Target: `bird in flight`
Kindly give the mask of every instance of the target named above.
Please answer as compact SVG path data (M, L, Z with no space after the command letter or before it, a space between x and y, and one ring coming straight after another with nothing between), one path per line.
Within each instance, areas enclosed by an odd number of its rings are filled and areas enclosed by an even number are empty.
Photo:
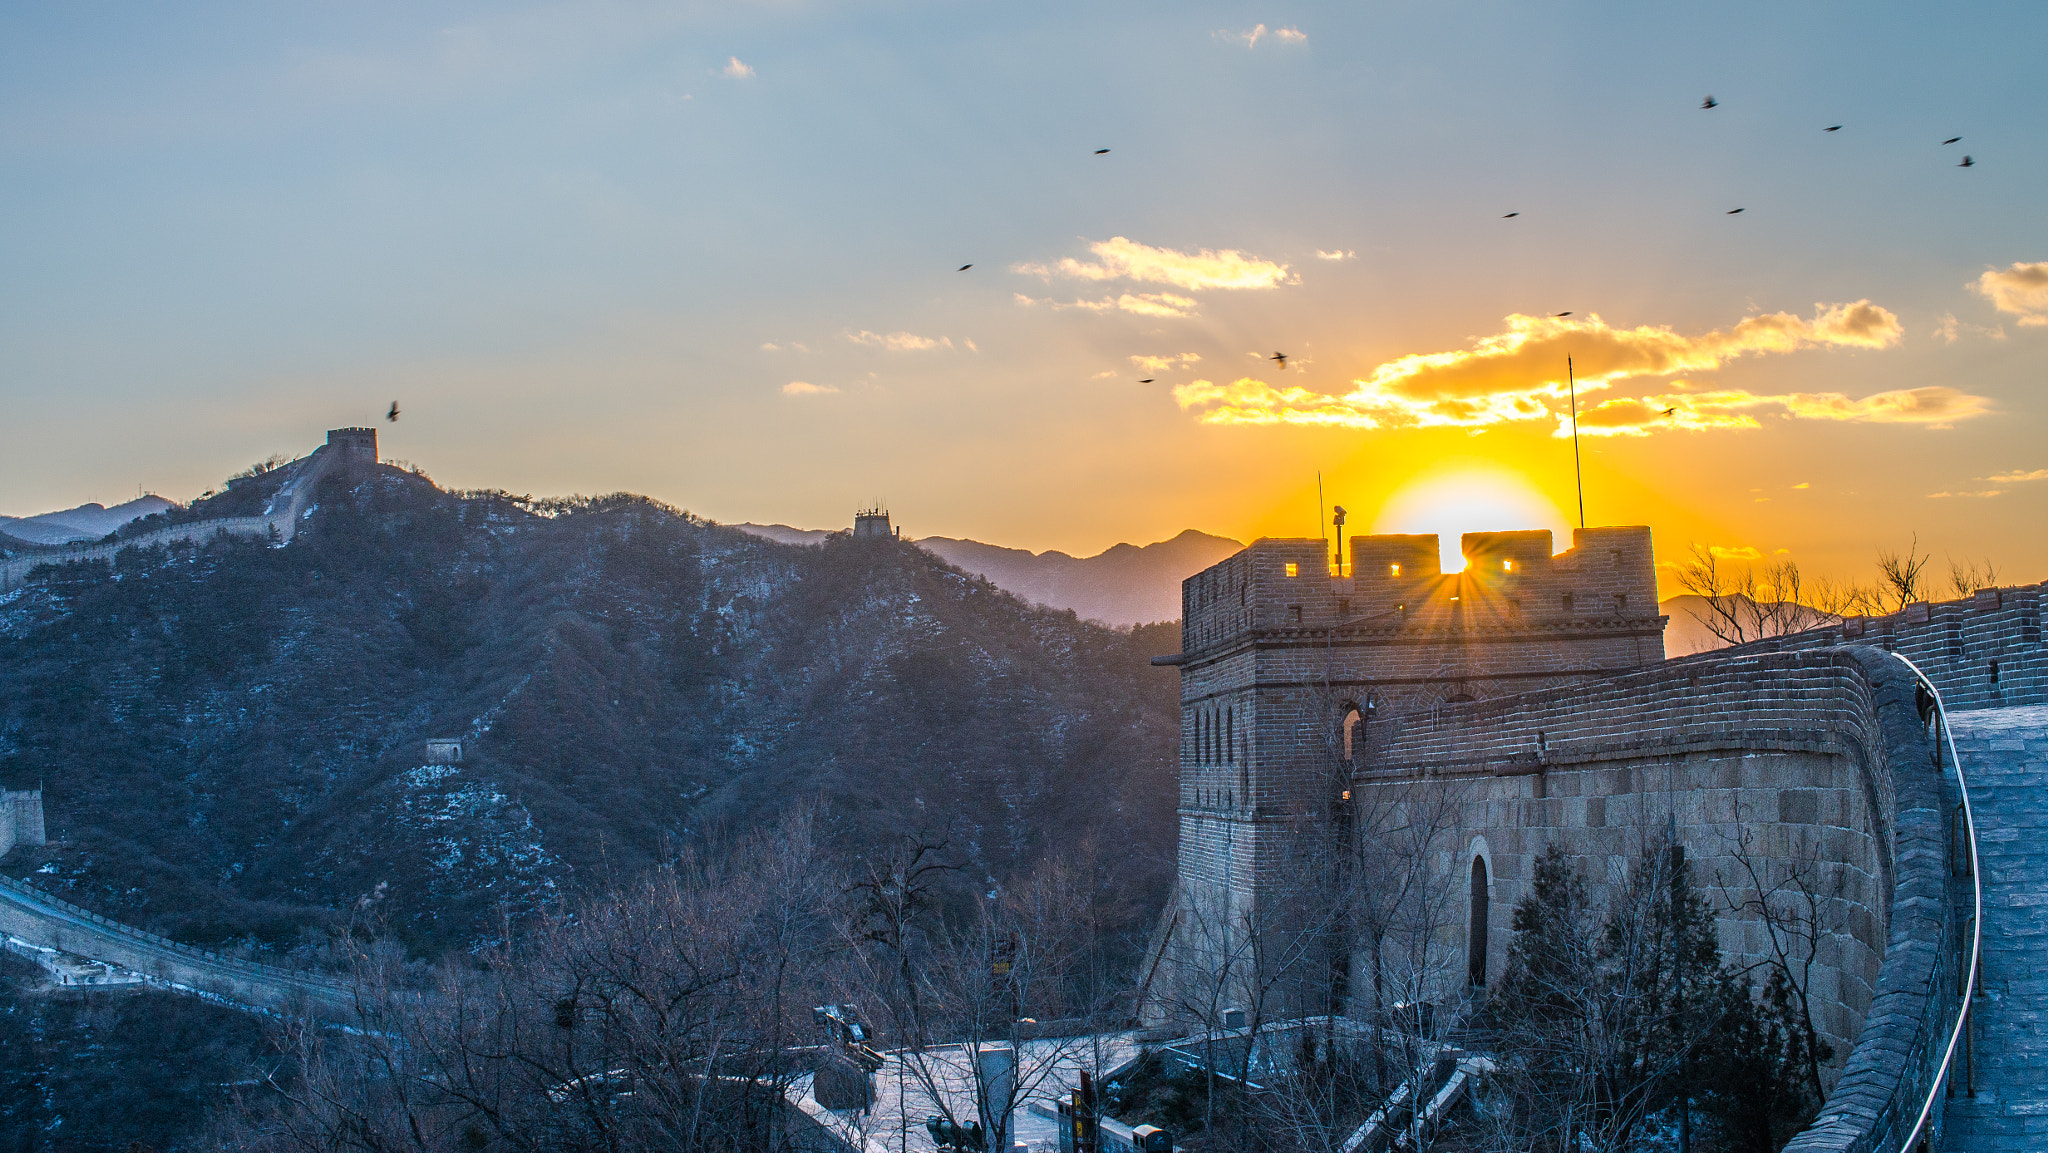
M389 409L386 415L387 421L394 422L398 420L400 413L400 408L398 402L394 400L391 404Z
M1288 358L1286 354L1277 352L1269 359L1277 363L1280 370L1285 370Z
M1700 107L1703 109L1711 109L1717 107L1718 103L1713 96L1707 95L1704 99Z
M1503 216L1503 219L1518 217L1521 213L1517 212L1511 212Z
M1838 124L1838 125L1831 126L1824 129L1824 132L1828 132L1831 133L1839 131L1843 126Z
M956 271L960 271L963 272L969 269L973 266L971 263L961 265Z
M1145 384L1155 383L1155 378L1146 378L1138 381L1138 383Z
M1107 148L1103 148L1095 151L1094 155L1101 155L1108 154L1111 150Z
M1958 166L1963 167L1969 167L1974 165L1973 157L1966 154Z
M1963 139L1960 135L1943 141L1942 143L1944 146L1958 142Z
M1676 408L1675 407L1666 408L1661 414L1661 416L1666 418L1673 417L1676 412Z
M1571 311L1566 311L1555 314L1553 318L1560 318L1572 315Z
M1731 215L1738 214L1744 212L1745 208L1738 208L1733 210L1729 210L1726 214Z

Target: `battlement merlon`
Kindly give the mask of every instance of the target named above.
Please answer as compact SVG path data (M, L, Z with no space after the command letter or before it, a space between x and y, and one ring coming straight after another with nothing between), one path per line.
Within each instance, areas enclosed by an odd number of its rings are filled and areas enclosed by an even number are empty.
M1651 535L1647 525L1574 529L1572 549L1553 556L1549 530L1467 533L1460 538L1466 569L1449 575L1441 571L1435 534L1350 537L1342 576L1332 570L1321 539L1261 538L1241 552L1185 580L1183 587L1183 657L1230 639L1268 630L1441 630L1498 632L1578 632L1616 627L1633 635L1650 629L1661 635Z

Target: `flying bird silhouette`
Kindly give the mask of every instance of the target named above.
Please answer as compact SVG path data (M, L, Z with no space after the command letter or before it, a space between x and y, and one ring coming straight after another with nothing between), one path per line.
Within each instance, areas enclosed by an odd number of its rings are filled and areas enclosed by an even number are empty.
M1969 167L1974 165L1973 157L1966 154L1958 166L1963 167Z
M1281 370L1285 370L1288 358L1286 354L1277 352L1269 359L1275 361Z
M1560 318L1572 315L1571 311L1559 312L1561 313L1554 314L1553 318Z
M1717 107L1718 103L1713 96L1707 95L1700 106L1703 109L1711 109Z
M1095 151L1094 155L1101 155L1108 154L1111 150L1107 148L1103 148Z
M398 402L394 400L391 404L389 409L386 415L387 421L394 422L398 420L400 413L400 408Z
M1154 383L1156 378L1146 378L1138 381L1138 383L1147 384Z
M1944 146L1958 142L1963 139L1960 135L1943 141L1942 144Z
M956 271L965 271L974 266L971 263L961 265Z
M1729 210L1726 214L1731 215L1738 214L1744 212L1745 208L1738 208L1733 210Z
M1674 416L1676 412L1676 407L1665 408L1661 414L1662 417L1668 418Z
M1838 125L1831 126L1824 129L1824 132L1832 133L1840 130L1843 126L1838 124Z
M1503 216L1503 219L1518 217L1521 213L1517 212L1511 212Z

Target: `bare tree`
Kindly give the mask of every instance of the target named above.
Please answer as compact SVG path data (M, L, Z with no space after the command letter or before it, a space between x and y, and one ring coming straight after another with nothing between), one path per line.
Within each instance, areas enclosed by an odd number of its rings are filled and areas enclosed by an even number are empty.
M1755 921L1764 928L1768 957L1760 964L1769 971L1767 980L1779 982L1787 991L1798 1031L1805 1081L1816 1105L1825 1098L1821 1067L1832 1055L1832 1047L1822 1038L1813 1018L1811 995L1822 942L1845 931L1839 917L1827 916L1830 909L1840 909L1848 876L1844 870L1823 865L1816 842L1804 836L1786 857L1767 857L1755 851L1756 827L1737 813L1738 833L1728 837L1728 854L1735 863L1736 877L1717 879L1725 907L1733 914Z
M1880 600L1889 606L1886 611L1899 611L1909 604L1924 600L1926 591L1923 573L1931 558L1931 554L1918 554L1917 549L1917 533L1913 533L1908 549L1903 553L1881 548L1877 554Z
M1862 589L1822 581L1809 588L1796 562L1788 559L1757 565L1746 565L1735 571L1725 571L1711 548L1694 545L1689 558L1677 567L1677 577L1682 590L1699 598L1705 609L1691 614L1721 642L1732 645L1803 631L1835 623L1867 597Z
M426 987L412 987L393 967L365 954L357 979L357 1018L348 1032L294 1024L285 1035L285 1058L274 1077L276 1105L246 1110L220 1145L251 1150L476 1153L492 1150L732 1150L769 1147L783 1128L785 1093L806 1070L799 1051L826 951L837 945L829 916L837 891L823 884L808 821L799 818L741 844L717 860L691 858L631 889L579 903L540 922L516 945L442 965Z
M1949 557L1950 581L1951 587L1958 598L1968 598L1981 589L1995 587L1997 583L1997 573L1993 562L1987 559L1980 570L1976 561L1959 562Z
M869 877L852 886L860 905L847 927L849 998L871 1006L887 1024L896 1065L935 1114L954 1126L976 1125L990 1149L1010 1148L1010 1125L1027 1097L1066 1087L1069 1073L1082 1068L1100 1077L1107 1054L1098 1034L1127 1016L1128 974L1111 961L1097 886L1101 870L1051 858L1012 886L992 888L969 910L947 918L938 883L960 867L943 861L944 844L912 837L873 866ZM987 1057L1009 1071L994 1077Z

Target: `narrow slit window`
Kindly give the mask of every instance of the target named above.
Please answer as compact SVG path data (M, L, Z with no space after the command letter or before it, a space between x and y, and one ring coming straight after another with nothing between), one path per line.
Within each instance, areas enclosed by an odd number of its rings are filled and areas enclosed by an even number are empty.
M1399 578L1402 572L1401 565L1397 563L1390 563L1388 567L1389 570L1388 575L1390 579Z
M1289 578L1296 578L1299 574L1299 567L1298 563L1292 562L1288 562L1285 567L1285 575Z

